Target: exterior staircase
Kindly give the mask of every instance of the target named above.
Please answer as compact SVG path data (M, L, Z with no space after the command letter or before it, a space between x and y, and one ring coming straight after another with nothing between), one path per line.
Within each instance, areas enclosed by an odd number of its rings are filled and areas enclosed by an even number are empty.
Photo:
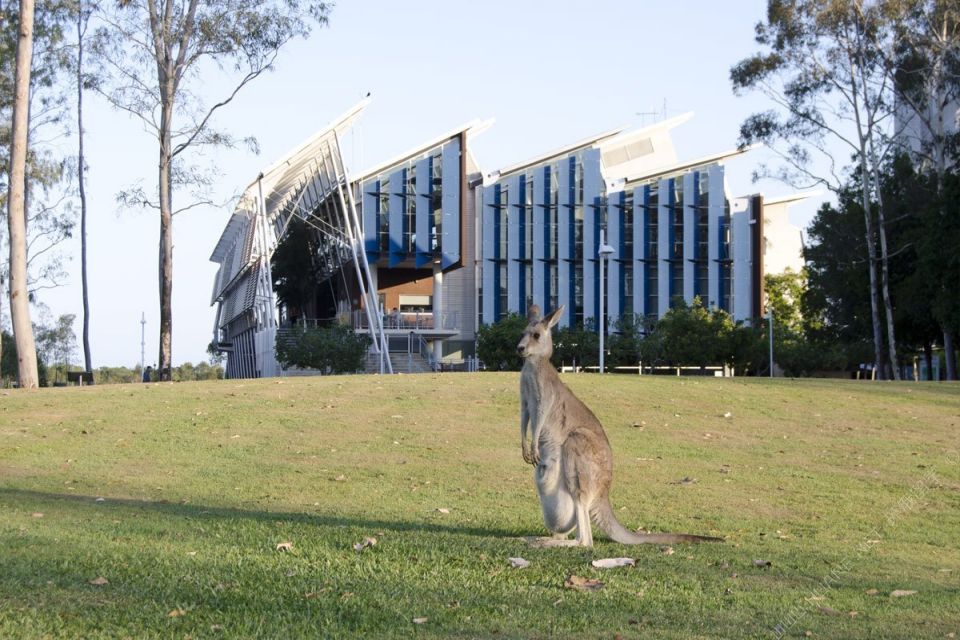
M418 353L390 353L390 359L394 373L414 374L415 373L432 373L429 363ZM365 371L368 373L379 373L379 357L375 354L367 354Z

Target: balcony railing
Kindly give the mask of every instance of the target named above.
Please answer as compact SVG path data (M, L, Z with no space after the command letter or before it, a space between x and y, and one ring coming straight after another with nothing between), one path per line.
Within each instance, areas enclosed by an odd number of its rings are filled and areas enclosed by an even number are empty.
M409 312L401 312L397 311L383 314L382 319L384 330L389 331L403 330L412 331L428 331L432 330L449 331L458 331L460 327L458 311L437 312L433 311ZM353 311L353 325L356 330L367 330L369 326L366 311Z

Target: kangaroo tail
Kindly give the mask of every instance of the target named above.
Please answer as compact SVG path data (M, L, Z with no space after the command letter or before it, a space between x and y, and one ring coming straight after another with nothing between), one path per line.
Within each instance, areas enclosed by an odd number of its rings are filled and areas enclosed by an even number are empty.
M604 498L595 505L592 515L599 528L610 538L616 542L623 544L665 544L711 542L723 542L722 538L685 534L670 533L638 534L627 530L615 517L608 498Z

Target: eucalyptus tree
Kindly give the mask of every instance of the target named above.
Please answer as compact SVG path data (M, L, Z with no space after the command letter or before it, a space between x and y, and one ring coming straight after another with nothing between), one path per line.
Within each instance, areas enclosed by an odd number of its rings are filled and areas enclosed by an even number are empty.
M908 155L918 173L929 178L922 182L932 185L935 209L925 228L932 247L942 246L950 238L943 236L946 230L956 228L957 206L955 198L948 192L960 173L960 137L956 120L960 106L960 7L955 0L882 0L881 5L887 17L894 24L895 48L888 52L880 42L875 43L877 50L885 57L897 103L897 118L903 122L902 148ZM923 253L920 260L937 262L936 268L925 270L935 278L932 312L942 331L948 379L957 379L957 372L953 340L955 331L960 330L960 305L957 301L956 284L960 279L957 265L935 251Z
M861 0L769 0L767 19L756 26L756 40L764 50L739 62L730 71L735 93L757 89L775 104L775 108L749 116L741 126L740 145L761 142L776 152L783 163L774 168L762 168L760 173L796 185L820 185L839 195L846 183L844 162L837 158L837 147L855 158L857 171L863 176L859 197L864 218L874 356L876 363L883 363L883 332L880 308L881 291L886 320L888 355L894 376L898 378L896 342L886 266L886 242L882 211L875 206L879 194L874 177L884 148L889 145L892 110L888 77L876 43L889 40L890 24L875 5L868 6ZM877 264L883 269L878 279ZM882 255L877 255L878 239Z
M72 221L64 190L65 177L69 175L69 163L57 157L47 140L60 136L65 101L57 82L65 66L62 28L67 15L66 6L59 0L51 0L37 6L0 2L0 136L5 142L0 148L0 203L7 218L8 235L2 238L11 258L0 267L0 284L9 286L12 325L19 328L20 352L28 370L33 370L29 345L31 341L30 304L41 289L56 286L64 272L61 254L57 250L71 233ZM24 386L35 386L36 375L28 373ZM26 33L21 26L21 21L30 21L30 28ZM26 46L28 32L30 44Z
M84 58L85 46L90 19L94 6L90 0L76 0L75 13L76 40L75 63L77 139L78 148L77 157L77 177L80 212L81 268L82 306L82 342L84 357L84 371L92 371L92 360L89 336L90 326L89 292L87 262L87 229L86 160L84 141L85 137L83 103L85 85L90 81L85 77L86 71Z
M282 47L295 38L308 36L314 25L327 23L329 6L318 0L121 0L118 5L105 7L103 18L105 25L98 33L97 48L110 76L98 89L114 106L141 121L158 146L157 192L149 195L135 191L125 194L124 201L154 208L159 212L159 277L160 329L158 366L162 379L170 379L172 344L173 224L175 214L197 206L196 202L174 204L176 191L203 179L197 169L185 162L186 151L209 146L230 146L239 142L231 135L214 127L215 115L232 102L241 90L273 66ZM228 86L219 97L211 97L215 86Z
M20 0L14 77L8 194L8 237L10 261L9 283L11 317L18 358L18 381L21 388L36 388L39 384L35 341L30 316L27 280L26 195L27 142L29 124L30 78L33 50L34 0Z

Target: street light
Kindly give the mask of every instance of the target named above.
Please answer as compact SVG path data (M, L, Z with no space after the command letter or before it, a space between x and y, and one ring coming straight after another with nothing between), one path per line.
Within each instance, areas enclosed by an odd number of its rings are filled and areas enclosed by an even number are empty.
M615 252L615 248L605 243L605 230L601 228L600 233L598 253L600 261L600 270L599 274L600 288L599 294L600 298L600 304L599 321L600 325L599 344L599 371L601 374L605 372L604 359L604 342L606 329L605 322L605 294L606 287L604 271L607 258Z

